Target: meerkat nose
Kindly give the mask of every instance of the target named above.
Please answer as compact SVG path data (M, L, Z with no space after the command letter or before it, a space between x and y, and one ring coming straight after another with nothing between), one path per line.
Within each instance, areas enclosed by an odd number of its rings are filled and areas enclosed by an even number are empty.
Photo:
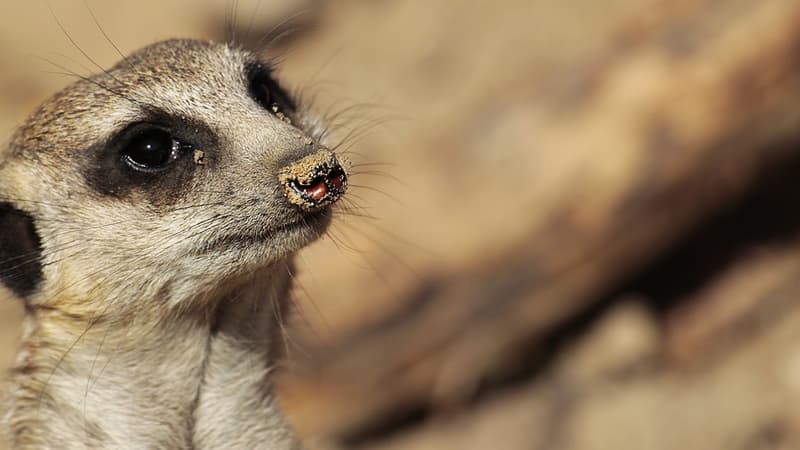
M311 210L326 206L336 201L345 193L347 186L347 174L332 152L326 149L322 149L291 164L280 171L279 180L284 187L287 198L290 202L304 209Z

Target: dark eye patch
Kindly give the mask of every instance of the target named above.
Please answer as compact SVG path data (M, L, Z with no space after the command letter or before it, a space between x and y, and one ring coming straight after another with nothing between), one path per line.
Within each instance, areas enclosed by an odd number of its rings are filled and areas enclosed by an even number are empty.
M254 100L265 109L271 113L281 118L286 117L290 118L296 112L296 105L289 94L274 79L269 68L263 64L259 63L253 63L246 68L249 93Z
M101 195L119 198L124 198L134 194L143 195L153 205L162 206L174 204L180 200L190 185L197 166L193 159L193 152L198 149L204 153L204 167L213 166L218 149L218 139L209 127L202 122L171 116L160 111L151 111L144 120L127 125L107 141L92 145L85 152L84 176L89 186Z

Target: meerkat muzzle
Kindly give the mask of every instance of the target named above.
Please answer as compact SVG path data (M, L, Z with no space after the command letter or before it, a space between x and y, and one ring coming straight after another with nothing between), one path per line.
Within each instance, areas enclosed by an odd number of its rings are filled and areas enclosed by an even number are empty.
M344 169L331 151L324 149L307 156L282 169L279 173L279 181L284 188L288 199L291 203L308 210L317 209L331 204L339 199L347 189L347 176Z

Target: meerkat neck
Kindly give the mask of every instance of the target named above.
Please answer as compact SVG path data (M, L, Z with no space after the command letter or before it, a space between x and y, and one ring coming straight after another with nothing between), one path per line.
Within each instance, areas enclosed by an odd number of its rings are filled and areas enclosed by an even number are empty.
M289 276L271 273L248 282L217 299L211 311L185 313L162 320L147 313L121 321L93 321L84 316L49 308L36 309L27 319L22 351L13 375L12 406L7 420L14 448L259 448L267 441L275 449L299 448L278 410L269 382L278 315L276 310L288 295Z

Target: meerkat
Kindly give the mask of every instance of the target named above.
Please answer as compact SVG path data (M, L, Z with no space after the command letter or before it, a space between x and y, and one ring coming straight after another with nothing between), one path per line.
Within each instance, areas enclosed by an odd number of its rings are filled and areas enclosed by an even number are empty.
M331 220L332 205L345 193L349 181L339 157L321 143L319 128L275 80L270 63L232 45L195 40L171 40L150 45L134 53L104 73L78 80L40 106L12 137L0 163L0 280L25 301L27 313L20 352L11 375L12 387L3 426L14 448L89 449L301 449L271 390L270 373L274 365L279 313L289 294L293 254L322 235Z

